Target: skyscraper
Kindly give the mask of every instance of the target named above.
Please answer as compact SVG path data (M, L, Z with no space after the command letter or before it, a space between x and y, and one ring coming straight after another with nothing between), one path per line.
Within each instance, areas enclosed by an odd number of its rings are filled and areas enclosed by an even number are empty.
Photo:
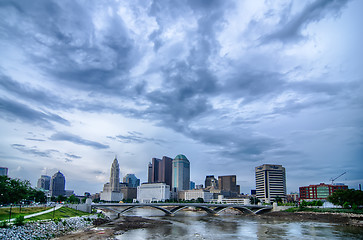
M8 176L8 168L4 167L0 167L0 176Z
M159 167L161 160L161 159L156 158L152 158L152 160L151 181L153 183L157 183L159 179Z
M131 187L135 188L140 185L140 179L139 179L133 174L128 174L123 178L123 182L127 184L127 187Z
M215 186L213 187L218 188L218 183L217 179L213 176L215 175L208 175L207 177L206 175L205 184L205 188L212 186Z
M149 162L148 167L148 183L152 183L152 174L153 176L152 169L152 164L153 163Z
M162 183L166 183L167 185L171 187L172 179L172 161L174 160L166 156L163 156L162 160L159 163L159 171L158 182Z
M255 168L256 186L256 197L265 202L269 202L277 197L284 199L286 198L286 183L285 168L281 165L277 165L265 164Z
M229 192L230 194L230 196L234 196L238 194L239 194L239 185L236 184L236 175L229 175L225 176L218 176L218 181L219 189L222 191Z
M172 161L174 160L166 156L162 156L164 157L161 159L156 158L152 158L152 162L150 164L149 162L148 171L148 182L151 183L165 183L169 186L171 186L172 178Z
M51 177L46 175L40 175L42 176L38 179L37 184L37 188L40 189L46 190L50 190L50 187Z
M63 174L59 171L53 175L51 179L50 186L51 197L52 196L56 196L54 197L61 195L65 195L65 178Z
M123 199L123 195L121 191L120 180L120 170L118 161L116 157L115 158L111 167L110 180L111 181L105 184L104 185L103 191L101 192L100 199L106 201L119 201Z
M120 170L118 161L116 157L115 158L113 162L111 167L110 182L110 190L114 192L119 192L120 190Z
M188 190L190 186L190 164L189 160L183 155L181 154L176 156L172 162L172 189L177 191L184 190Z

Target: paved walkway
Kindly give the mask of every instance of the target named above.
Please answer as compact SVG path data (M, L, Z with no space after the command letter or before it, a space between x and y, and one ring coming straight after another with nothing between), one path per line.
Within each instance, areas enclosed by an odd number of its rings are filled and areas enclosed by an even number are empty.
M45 211L40 212L32 214L31 214L24 216L24 219L26 219L37 216L45 214L53 211L56 210L61 209L59 208L63 207L63 205L56 205L55 210L53 206L52 208ZM15 219L15 218L13 218L9 220L11 221L9 222L13 222Z

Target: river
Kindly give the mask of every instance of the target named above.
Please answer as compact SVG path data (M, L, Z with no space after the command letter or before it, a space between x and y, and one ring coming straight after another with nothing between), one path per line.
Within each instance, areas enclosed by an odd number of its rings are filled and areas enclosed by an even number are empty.
M245 239L330 239L363 239L363 229L359 227L343 226L335 224L319 222L305 222L291 221L271 220L245 215L239 215L225 214L218 216L210 216L200 212L183 211L178 213L174 216L165 216L157 210L147 209L137 209L133 212L127 214L130 215L135 215L153 219L170 221L169 222L173 223L151 228L130 230L121 235L117 235L116 239L131 239L135 240L142 239Z

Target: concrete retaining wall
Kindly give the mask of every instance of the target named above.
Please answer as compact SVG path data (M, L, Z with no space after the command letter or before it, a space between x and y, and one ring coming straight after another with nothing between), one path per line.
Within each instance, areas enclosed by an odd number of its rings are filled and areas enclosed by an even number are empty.
M68 204L67 206L73 209L85 212L91 213L91 211L92 209L90 204Z

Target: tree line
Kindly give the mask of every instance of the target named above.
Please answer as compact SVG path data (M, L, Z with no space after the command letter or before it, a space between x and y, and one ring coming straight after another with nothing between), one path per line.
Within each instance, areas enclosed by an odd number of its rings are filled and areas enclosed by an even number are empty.
M6 176L0 176L0 204L8 204L12 203L15 204L19 204L23 202L28 202L33 201L42 203L46 203L46 197L44 192L40 190L33 188L28 180L12 179Z

